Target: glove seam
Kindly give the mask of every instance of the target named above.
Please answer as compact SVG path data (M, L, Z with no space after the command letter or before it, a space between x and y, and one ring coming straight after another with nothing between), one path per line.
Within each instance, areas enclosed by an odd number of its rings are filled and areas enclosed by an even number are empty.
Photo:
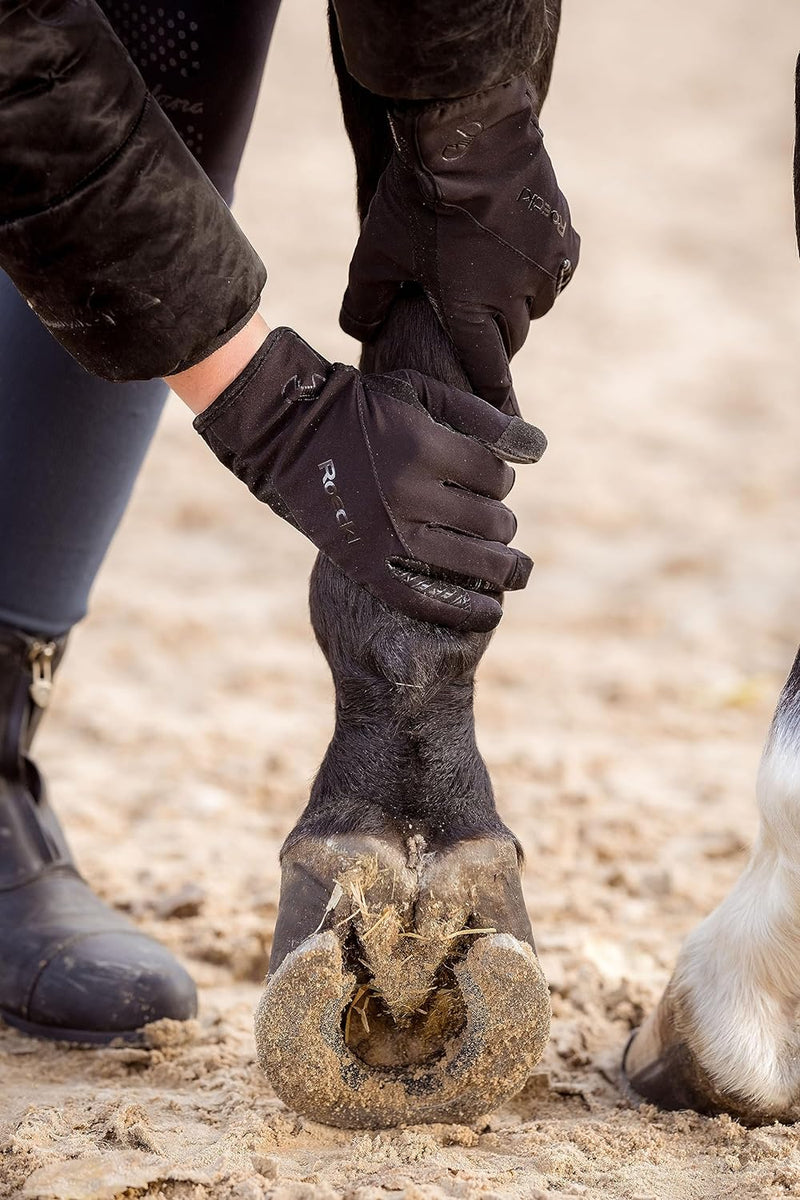
M377 488L384 510L389 518L392 528L402 547L408 554L412 553L404 538L401 534L392 508L387 499L382 486L373 451L366 427L363 410L365 385L360 379L357 406L360 427L369 458L373 479Z
M439 199L438 204L441 208L464 215L481 231L513 253L523 261L534 266L554 282L557 280L557 276L553 274L538 261L526 255L493 231L484 225L465 208L460 205L455 204Z
M473 101L480 97L488 96L514 84L519 80L524 80L526 95L531 101L532 108L533 93L530 83L525 72L520 72L506 79L462 96L434 98L426 100L416 100L412 99L395 101L392 106L392 113L402 117L412 117L416 123L419 116L437 109L446 110L466 101Z
M391 389L386 388L386 394L399 402L404 403L415 412L422 413L435 424L439 424L446 428L444 422L436 421L430 412L422 402L416 389L411 381L403 377L406 373L410 374L412 369L401 368L394 371L373 374L367 377L376 385L383 379L388 379L394 384L400 384L400 395Z

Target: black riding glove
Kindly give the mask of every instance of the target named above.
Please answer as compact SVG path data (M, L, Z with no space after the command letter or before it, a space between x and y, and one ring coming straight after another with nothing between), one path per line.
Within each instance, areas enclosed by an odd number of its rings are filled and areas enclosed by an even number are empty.
M362 341L369 341L381 326L400 284L413 280L422 286L452 340L475 393L508 412L517 412L507 361L524 344L531 319L545 314L570 278L578 262L580 239L571 224L567 202L560 191L543 141L526 80L522 77L464 99L398 105L389 117L396 147L369 208L350 267L349 283L339 318L343 330Z
M485 593L525 587L533 564L527 556L508 547L517 527L515 517L502 503L515 477L507 462L537 462L547 443L541 431L516 417L505 416L480 399L410 370L364 376L353 367L328 363L289 328L274 330L241 374L193 423L217 456L260 499L293 524L348 575L388 605L416 618L466 630L485 631L496 627L502 611L497 599Z

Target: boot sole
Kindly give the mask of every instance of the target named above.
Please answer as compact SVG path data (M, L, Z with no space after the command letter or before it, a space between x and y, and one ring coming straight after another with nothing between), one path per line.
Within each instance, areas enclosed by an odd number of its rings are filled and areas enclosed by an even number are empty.
M107 1046L147 1046L144 1029L120 1031L96 1031L76 1030L39 1024L28 1021L0 1007L0 1016L3 1022L29 1036L50 1041L63 1042L93 1048Z

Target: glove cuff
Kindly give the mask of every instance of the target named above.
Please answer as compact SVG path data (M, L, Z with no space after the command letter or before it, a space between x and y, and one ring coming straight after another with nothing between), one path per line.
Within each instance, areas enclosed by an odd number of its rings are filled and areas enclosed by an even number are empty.
M303 525L273 484L273 474L280 459L281 436L298 412L292 403L316 399L331 370L331 365L291 329L283 327L273 330L241 373L192 424L217 457L258 499L267 504L280 516L305 533Z
M258 378L257 401L259 408L266 409L283 401L302 401L314 398L326 381L332 365L314 350L296 333L288 327L278 327L271 332L239 375L193 422L194 429L202 435L235 406L252 408L252 404L247 405L253 380Z
M450 100L398 103L393 106L389 119L396 148L406 165L423 166L434 173L442 166L466 156L486 132L499 123L516 114L525 122L532 120L538 127L530 85L525 74L468 96Z

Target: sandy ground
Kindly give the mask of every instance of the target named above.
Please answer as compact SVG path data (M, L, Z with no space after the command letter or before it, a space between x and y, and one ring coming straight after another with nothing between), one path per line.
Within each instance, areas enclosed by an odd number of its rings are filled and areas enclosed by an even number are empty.
M177 404L167 415L84 627L76 634L40 752L82 866L99 891L181 955L201 985L201 1017L182 1039L157 1038L151 1050L85 1052L34 1043L0 1030L0 1195L48 1200L109 1200L114 1196L203 1200L351 1200L573 1196L635 1200L800 1195L800 1134L787 1127L747 1131L729 1120L632 1110L612 1083L625 1036L661 991L683 935L722 897L742 867L755 829L753 778L775 698L800 636L798 342L800 275L793 239L790 186L792 68L800 31L795 0L682 0L644 7L636 0L568 2L545 130L585 242L582 269L554 314L534 332L515 369L519 396L552 439L547 459L518 482L519 542L534 553L539 568L527 593L514 596L480 672L479 734L504 815L527 849L526 893L552 995L555 1027L543 1064L517 1100L472 1127L420 1127L370 1134L333 1131L289 1112L271 1094L255 1066L250 1019L267 961L278 890L277 849L302 806L332 726L330 679L309 631L305 598L312 551L215 465ZM336 107L319 0L286 0L240 188L239 215L270 267L266 317L294 325L331 356L353 358L355 346L335 328L340 291L354 232L351 167Z

